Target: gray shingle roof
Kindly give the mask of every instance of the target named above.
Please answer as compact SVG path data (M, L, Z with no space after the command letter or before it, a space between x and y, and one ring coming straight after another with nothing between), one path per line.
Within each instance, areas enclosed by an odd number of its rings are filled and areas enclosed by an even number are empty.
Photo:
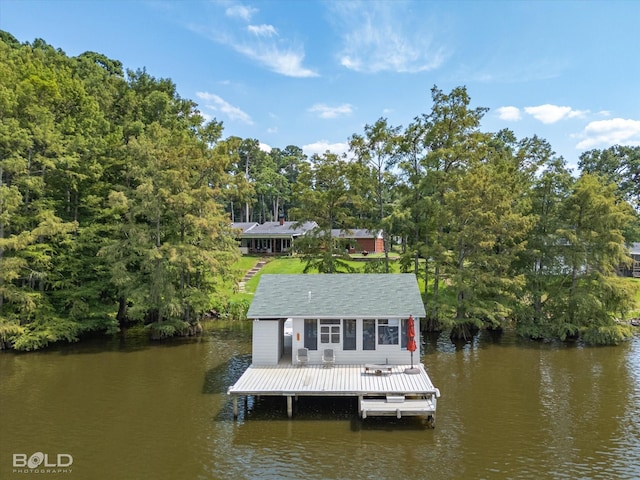
M260 225L256 222L233 222L232 224L232 228L234 228L241 229L243 233L245 233L258 225Z
M415 275L408 274L263 274L246 317L254 319L301 317L308 318L405 318L411 315L421 318L425 317L425 311Z
M242 237L266 237L289 236L296 236L304 234L318 225L314 222L306 222L300 225L298 222L286 221L282 225L278 222L267 222L257 225L244 233Z
M337 238L382 238L382 232L380 231L375 232L365 229L332 229L331 232L332 237Z

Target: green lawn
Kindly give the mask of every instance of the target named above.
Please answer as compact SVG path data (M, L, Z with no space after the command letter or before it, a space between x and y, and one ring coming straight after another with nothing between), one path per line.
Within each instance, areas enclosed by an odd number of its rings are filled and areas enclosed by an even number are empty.
M273 257L268 259L268 263L253 277L247 282L245 287L247 293L236 293L233 298L250 298L251 294L256 290L261 274L302 274L306 264L297 257ZM242 257L237 264L239 269L250 270L260 259L256 257ZM364 272L365 262L359 261L352 261L348 264L358 272ZM398 265L394 261L391 265L391 272L398 272Z
M259 279L262 274L292 274L303 273L304 265L298 258L288 257L276 257L269 259L268 263L253 277L246 283L246 288L247 292L255 292Z
M632 311L631 314L632 317L640 317L640 279L629 279L630 283L631 281L635 287L635 304L636 302L635 310Z
M241 256L235 264L234 267L240 271L241 271L243 275L253 267L260 259L259 257L251 256Z
M236 292L230 295L231 301L251 301L258 284L260 276L264 274L299 274L303 273L305 263L301 261L299 257L272 257L267 259L268 263L255 275L245 284L246 292ZM254 266L261 259L257 257L243 256L238 261L235 266L237 270L241 272L240 277ZM640 317L640 279L627 279L635 286L635 295L636 305L634 310L630 313L631 317ZM362 272L366 263L362 261L353 261L348 263L358 272ZM394 274L399 271L399 266L397 262L391 262L391 270ZM424 292L424 281L419 278L419 289Z
M361 253L353 253L349 255L353 258L366 258L370 259L373 258L380 259L384 259L385 257L384 253L372 253L365 255ZM391 260L395 260L399 258L400 254L396 252L389 252L389 257Z

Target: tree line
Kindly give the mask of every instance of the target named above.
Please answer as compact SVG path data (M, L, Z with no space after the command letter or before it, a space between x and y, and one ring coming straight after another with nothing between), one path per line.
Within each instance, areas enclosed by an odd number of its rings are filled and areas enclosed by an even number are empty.
M170 79L156 79L144 70L124 70L120 62L91 51L72 58L41 40L21 44L7 32L0 35L0 347L31 351L57 341L72 341L91 331L112 333L130 324L146 324L155 338L196 333L201 318L213 308L225 308L229 288L235 281L233 265L238 256L237 235L229 221L268 221L283 216L296 221L315 220L320 227L295 245L308 267L323 272L349 271L342 245L329 234L331 229L367 228L384 231L385 259L367 263L369 271L389 271L389 250L399 245L402 271L413 271L424 280L428 329L449 329L454 337L468 337L480 328L498 328L512 323L522 335L537 338L581 337L591 343L617 343L631 334L627 326L615 321L631 307L632 291L614 273L628 258L625 243L638 238L640 148L616 146L583 154L575 175L541 138L518 139L508 129L493 134L479 129L485 108L471 108L466 88L460 86L447 93L432 87L430 112L417 116L407 128L389 125L384 117L350 137L350 155L325 154L308 157L296 146L262 152L258 139L224 138L222 122L205 120L194 101L181 98Z
M226 282L233 281L232 266L239 253L225 207L231 175L232 142L223 140L221 122L205 122L193 101L181 98L171 80L154 78L143 70L124 72L121 63L90 51L73 58L39 40L21 45L6 31L0 43L0 292L0 346L22 350L38 349L56 341L71 341L88 332L112 332L131 324L146 323L154 338L193 333L199 328L198 320L220 300Z
M424 280L428 330L449 330L452 338L469 338L480 329L500 329L509 324L525 337L536 338L582 339L592 344L615 344L632 335L629 325L619 321L634 308L633 285L617 276L618 269L630 261L627 244L640 238L640 148L615 146L605 150L593 150L580 155L578 172L571 172L563 158L557 156L547 141L537 137L518 139L509 129L490 134L479 129L486 108L471 108L466 88L460 86L447 93L433 86L431 112L418 116L405 128L391 126L383 117L350 138L351 161L329 153L314 157L302 167L296 186L299 204L292 212L301 218L317 220L320 228L302 244L310 265L324 271L349 270L341 255L345 248L329 232L330 228L366 227L384 232L385 254L397 240L401 245L400 265L404 271L413 271ZM382 262L369 264L370 270L389 271L388 255Z

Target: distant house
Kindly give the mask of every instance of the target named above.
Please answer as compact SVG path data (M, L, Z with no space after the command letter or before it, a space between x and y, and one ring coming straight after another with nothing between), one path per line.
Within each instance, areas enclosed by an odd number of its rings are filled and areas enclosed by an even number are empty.
M363 252L374 253L382 253L384 250L382 231L373 232L366 229L332 229L331 232L332 237L350 240L348 249L349 253L359 253Z
M317 226L316 222L306 222L302 224L298 222L286 221L282 218L278 222L266 222L262 224L254 223L233 223L232 226L241 230L240 245L242 253L271 254L282 254L290 252L295 239L305 234Z
M259 225L257 222L233 222L232 227L237 230L240 230L240 234L237 238L239 245L242 254L248 254L249 252L248 242L244 241L244 235L250 230L255 227Z
M316 222L307 222L301 223L281 219L277 222L266 222L262 224L255 222L234 222L232 226L241 231L239 238L240 248L243 254L283 254L290 253L295 239L318 227ZM373 232L366 229L331 229L331 237L349 240L349 253L382 253L384 249L382 231Z
M632 262L630 265L621 267L620 270L620 275L628 277L640 278L640 243L632 243L629 248L629 254L632 258Z
M412 357L407 349L407 321L410 315L414 318L416 329L416 341L419 346L419 319L425 317L425 310L414 274L336 274L302 275L262 275L247 315L253 321L253 365L278 365L284 353L284 336L285 320L292 319L291 339L293 353L300 348L308 349L308 362L322 364L322 351L328 347L335 351L335 364L364 364L368 363L409 364Z

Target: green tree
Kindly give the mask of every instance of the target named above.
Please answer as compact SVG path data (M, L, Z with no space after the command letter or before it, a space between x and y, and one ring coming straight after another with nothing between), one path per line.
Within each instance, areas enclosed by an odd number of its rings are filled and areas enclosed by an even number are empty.
M432 197L424 194L421 184L425 181L426 173L423 162L428 151L424 143L426 127L422 119L418 117L408 126L400 137L398 166L400 173L400 181L398 187L400 208L395 212L395 216L399 217L402 226L400 230L403 240L403 250L400 261L403 270L408 271L411 264L415 275L422 275L420 268L419 259L427 256L426 252L428 225L428 213L431 209L429 203ZM428 272L424 271L425 284L428 280Z
M194 103L178 96L172 81L150 77L144 70L129 71L125 79L121 63L91 51L72 59L41 40L21 45L7 33L0 36L0 236L0 348L35 349L60 340L74 341L89 330L112 332L128 321L149 321L156 336L192 331L202 313L210 309L215 292L231 278L230 266L238 250L226 215L222 210L231 159L220 140L222 125L215 122L205 124Z
M389 257L391 229L391 223L387 217L391 214L393 198L392 194L396 181L396 177L392 169L397 162L400 127L393 127L388 125L387 119L381 117L372 125L366 125L364 129L364 135L354 134L350 140L350 148L360 166L362 174L358 183L352 186L359 189L359 194L363 199L372 194L369 202L363 204L364 210L364 225L371 231L382 231L383 237L385 260L385 272L389 273Z
M637 208L640 208L640 146L624 146L616 145L604 150L591 150L581 154L578 165L581 172L602 175L610 183L616 185L621 197L628 201Z
M562 282L558 281L564 266L561 254L564 244L559 232L565 224L561 207L570 193L574 180L563 159L556 156L548 143L541 141L536 154L544 164L539 175L534 180L529 193L530 213L536 221L528 236L526 250L521 253L516 268L526 276L526 293L520 305L521 309L516 315L517 329L521 335L533 338L543 338L553 336L552 331L553 319L549 310L550 301L562 291Z
M476 135L477 142L473 150L469 150L466 170L443 196L448 218L446 231L441 236L449 254L443 266L448 277L449 287L455 294L454 310L451 337L467 339L479 328L501 328L513 314L524 285L524 276L516 274L513 267L517 257L525 248L526 234L533 224L520 201L527 187L521 161L513 152L514 137L508 132L502 132L496 137Z
M244 175L245 181L250 184L255 195L250 198L246 198L244 208L244 222L255 221L265 221L263 204L258 203L260 193L264 193L258 191L255 179L257 169L256 165L266 154L260 150L260 145L258 139L243 139L238 149L239 159L238 170L233 174L238 175Z
M339 239L332 236L331 229L348 229L352 224L353 220L348 178L348 171L352 166L334 153L326 152L322 155L312 155L309 164L302 164L294 191L300 202L299 208L292 209L291 214L298 222L312 221L317 223L318 228L297 239L295 245L296 250L301 254L301 260L306 263L304 270L305 273L314 269L322 273L336 273L342 271L352 272L352 268L347 262L346 245Z
M217 143L216 148L217 153L227 158L228 183L224 188L225 197L225 202L231 218L233 222L240 221L249 221L249 214L250 206L254 200L256 194L254 186L245 172L246 164L242 159L240 153L243 140L239 137L232 136Z
M0 292L0 343L27 350L41 347L60 339L75 340L82 329L75 320L59 312L52 293L61 274L72 233L77 231L77 221L65 221L64 213L69 206L67 190L61 187L61 181L73 177L73 163L83 148L80 134L95 105L86 95L80 82L73 78L70 59L41 40L37 40L32 44L0 43L3 74L0 80L0 101L3 107L0 134L3 138L0 148Z
M273 160L275 167L273 174L274 182L272 202L274 213L274 220L281 214L287 217L290 209L296 207L296 200L293 196L293 192L292 187L297 180L302 164L306 162L307 158L302 149L296 146L290 145L283 150L273 147L268 156Z
M130 121L143 121L144 130L128 138L125 151L128 167L125 173L126 183L113 190L109 197L111 210L121 216L116 238L100 252L111 264L111 277L126 312L119 312L119 319L149 324L154 338L190 333L197 329L199 317L211 308L211 294L230 276L230 265L237 253L229 222L219 203L224 197L223 187L229 183L225 171L229 167L225 148L213 148L221 129L213 125L202 126L195 106L176 97L173 87L163 80L155 82L157 90L153 88L154 80L144 73L132 76L135 91L144 97L133 103L142 106Z
M562 256L566 266L564 276L566 288L555 296L552 311L556 333L561 339L583 336L588 342L602 344L617 343L631 335L629 327L616 323L615 314L627 308L631 301L628 291L620 290L618 279L615 273L620 264L629 261L621 230L632 217L628 203L616 201L616 185L602 183L597 176L583 174L576 182L571 193L562 206L566 226L558 231L565 243Z
M624 146L616 145L604 150L592 150L581 154L578 166L583 173L597 174L603 176L606 182L616 185L618 196L631 204L635 211L635 217L624 229L626 243L640 241L640 146Z
M469 152L477 150L478 132L480 121L487 109L479 107L473 109L469 108L470 98L465 87L456 87L448 94L434 86L431 90L433 105L430 113L421 116L424 132L423 144L427 154L421 160L426 173L420 184L423 198L430 199L426 202L425 225L427 229L425 237L427 263L424 270L433 269L433 288L425 292L426 302L430 307L427 313L427 322L430 329L439 329L442 318L441 309L447 306L450 300L441 294L441 289L446 279L444 267L450 260L450 248L445 239L451 217L445 197L459 181L459 177L464 174L470 161Z

